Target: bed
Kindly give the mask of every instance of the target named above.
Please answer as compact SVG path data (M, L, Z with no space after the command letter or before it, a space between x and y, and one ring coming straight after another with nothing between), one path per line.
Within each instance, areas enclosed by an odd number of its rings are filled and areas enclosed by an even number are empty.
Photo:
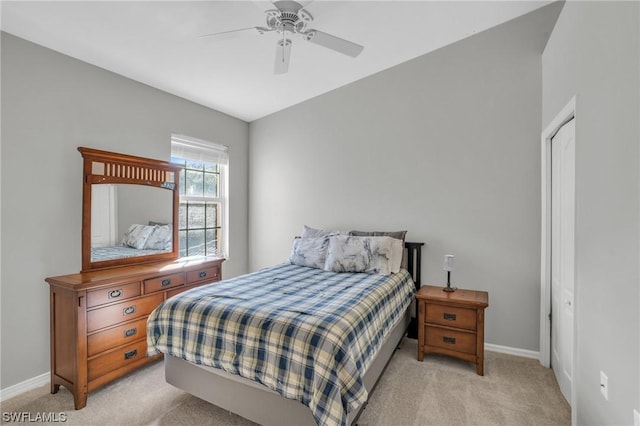
M259 271L188 291L167 300L149 315L147 330L148 355L165 353L165 372L167 382L214 404L261 424L296 424L348 425L356 420L383 370L406 331L410 320L410 308L417 285L404 267L388 274L337 271L285 262ZM409 258L415 254L415 245Z

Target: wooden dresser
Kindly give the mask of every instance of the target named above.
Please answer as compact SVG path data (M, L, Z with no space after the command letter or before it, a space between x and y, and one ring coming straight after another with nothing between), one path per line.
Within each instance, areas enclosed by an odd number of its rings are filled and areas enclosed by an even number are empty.
M443 292L443 287L423 286L416 294L418 306L418 349L417 360L422 361L425 353L436 353L451 356L472 362L476 365L476 371L478 375L484 375L484 311L488 304L488 292L458 289L452 292Z
M74 396L75 409L81 409L87 404L87 393L163 356L146 357L146 321L149 314L164 300L185 290L221 280L222 258L198 257L120 267L47 278L50 288L51 340L51 393L56 393L63 384Z

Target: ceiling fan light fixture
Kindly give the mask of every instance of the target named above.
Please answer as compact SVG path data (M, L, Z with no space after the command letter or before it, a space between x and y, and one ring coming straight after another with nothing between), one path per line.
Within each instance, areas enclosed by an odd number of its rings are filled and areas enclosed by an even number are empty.
M274 67L274 74L283 74L288 72L291 51L292 41L286 38L282 38L284 39L277 40L276 47L276 51Z

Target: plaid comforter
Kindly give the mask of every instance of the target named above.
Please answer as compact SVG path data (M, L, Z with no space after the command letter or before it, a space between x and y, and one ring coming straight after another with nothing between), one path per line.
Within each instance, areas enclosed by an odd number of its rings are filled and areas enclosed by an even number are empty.
M351 273L338 273L288 264L282 264L249 274L187 291L167 300L149 315L147 330L148 356L162 352L198 364L214 367L258 382L288 398L298 400L310 408L318 425L347 425L347 413L365 403L368 395L361 378L386 337L413 299L414 285L407 270L388 276Z

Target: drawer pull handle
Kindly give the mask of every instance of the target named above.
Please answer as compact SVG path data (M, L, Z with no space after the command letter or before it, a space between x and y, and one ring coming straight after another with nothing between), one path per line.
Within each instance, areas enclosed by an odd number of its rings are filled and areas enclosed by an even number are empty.
M122 296L122 290L120 289L116 290L113 290L108 293L108 298L110 299L117 298L121 296Z
M205 271L203 271L199 273L199 277L202 278L203 278L207 276L207 272Z
M456 314L448 313L444 313L443 317L444 317L445 320L451 321L455 321L456 319Z
M137 334L137 327L135 327L124 331L124 336L125 338L130 337L136 334Z
M164 279L163 281L162 279L161 286L167 286L171 284L171 279Z
M443 342L446 343L450 344L454 344L456 343L456 339L455 337L451 337L443 336Z
M127 360L131 359L135 357L136 357L137 353L137 349L134 349L134 350L124 353L124 359Z
M134 305L128 307L123 310L123 315L128 315L132 314L136 312L136 306Z

